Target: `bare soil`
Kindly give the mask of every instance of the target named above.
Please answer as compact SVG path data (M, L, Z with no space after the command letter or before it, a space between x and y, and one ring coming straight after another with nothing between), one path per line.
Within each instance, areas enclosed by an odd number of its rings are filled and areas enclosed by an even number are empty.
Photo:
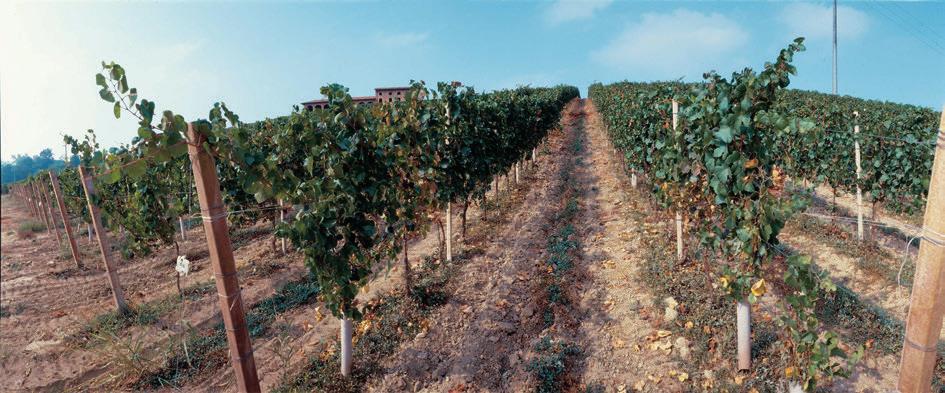
M76 269L67 249L60 249L54 236L42 231L31 237L21 238L12 232L20 223L31 219L26 206L5 197L2 206L3 233L2 244L2 304L11 316L0 319L0 366L4 371L0 377L0 384L11 391L56 391L94 386L113 377L109 356L116 349L109 346L135 343L153 355L159 353L164 343L179 332L176 328L181 314L175 310L163 316L153 325L128 327L111 342L84 348L66 342L97 316L113 310L111 293L96 245L79 238L82 257L82 269ZM252 227L235 231L234 242L238 266L241 270L245 301L248 305L271 294L286 281L302 274L301 264L290 264L290 258L272 252L266 228ZM118 264L119 279L131 306L161 299L177 292L174 268L177 256L174 247L156 249L150 256L126 261L113 251ZM182 287L212 280L202 228L188 230L187 241L180 241L181 254L187 255L191 261L191 275L182 278ZM215 290L195 301L187 302L185 320L198 329L206 328L219 321Z

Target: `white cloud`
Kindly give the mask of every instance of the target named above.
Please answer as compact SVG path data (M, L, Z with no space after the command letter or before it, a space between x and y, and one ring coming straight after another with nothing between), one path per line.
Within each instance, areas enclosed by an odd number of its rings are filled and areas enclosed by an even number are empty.
M698 78L706 71L714 69L723 74L744 61L736 57L738 50L743 48L748 40L748 34L736 21L717 13L706 14L684 9L678 9L671 13L645 13L640 22L629 25L610 42L590 55L594 60L611 67L636 73L632 79L660 79L681 77Z
M585 19L592 17L594 13L606 7L611 4L614 0L557 0L546 10L545 15L548 22L553 24L557 24L570 21Z
M406 33L385 34L381 34L377 36L378 43L383 46L389 48L395 48L404 47L421 44L427 41L429 34L425 33L406 32Z
M833 8L829 5L821 5L806 3L793 3L786 6L782 12L782 20L788 27L792 36L802 36L812 38L825 38L832 37L832 30ZM856 38L861 36L869 29L870 19L866 13L848 6L838 6L838 37L845 38Z

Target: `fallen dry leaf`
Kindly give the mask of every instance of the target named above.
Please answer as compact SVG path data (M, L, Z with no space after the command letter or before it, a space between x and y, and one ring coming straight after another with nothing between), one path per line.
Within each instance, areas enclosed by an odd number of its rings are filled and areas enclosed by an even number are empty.
M614 349L620 349L624 348L626 344L624 340L619 339L615 339L613 343L613 344Z

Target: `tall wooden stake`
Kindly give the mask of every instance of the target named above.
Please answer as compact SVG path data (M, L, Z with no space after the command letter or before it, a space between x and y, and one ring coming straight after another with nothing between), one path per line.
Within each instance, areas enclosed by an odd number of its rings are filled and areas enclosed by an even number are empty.
M43 219L41 212L39 208L38 196L36 192L35 193L34 183L30 182L28 186L30 194L30 199L33 211L34 217L38 220Z
M33 202L34 202L32 195L30 191L28 183L25 183L23 186L24 201L25 201L30 211L30 215L36 219L36 214Z
M44 204L47 208L50 219L50 223L55 233L58 245L61 250L62 244L62 237L57 224L55 218L54 208L51 200L49 196L49 190L47 190L45 182L39 182L40 191L41 191Z
M103 228L101 220L100 211L96 203L92 202L96 193L92 178L81 165L79 168L79 174L82 180L83 188L85 192L90 216L99 244L101 254L111 288L116 309L121 315L129 311L124 297L123 290L120 284L118 275L112 259L109 239Z
M62 197L62 192L57 175L53 171L49 171L49 175L52 186L54 196L56 199L59 211L61 216L70 246L73 259L77 268L80 268L80 258L77 246L77 242L73 234L67 210Z
M859 139L859 125L855 123L854 130L854 147L856 171L856 191L857 213L857 237L858 241L864 241L863 213L862 192L860 184L861 174L861 159ZM858 112L854 112L854 116L858 118Z
M214 160L203 147L204 137L196 132L192 124L188 124L187 136L190 141L188 148L206 237L217 289L220 307L226 329L231 363L237 380L237 387L240 392L261 392L250 338L246 324L243 301L226 220L226 210L222 200Z
M46 207L43 203L42 194L40 191L38 184L34 181L31 185L35 196L37 210L42 217L44 223L45 223L47 234L51 236L51 227L48 216Z
M26 186L26 184L25 183L22 187L23 200L26 204L28 209L29 209L29 213L31 217L35 217L35 216L32 204L32 200Z
M937 353L936 347L941 333L945 311L945 235L945 166L945 110L940 118L940 130L938 134L923 227L925 233L920 245L906 327L900 367L898 388L901 393L929 392L935 366Z

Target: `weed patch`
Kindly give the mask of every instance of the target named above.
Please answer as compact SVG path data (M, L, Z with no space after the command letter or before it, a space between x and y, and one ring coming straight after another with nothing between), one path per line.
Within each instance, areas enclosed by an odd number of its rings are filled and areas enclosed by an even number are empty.
M142 376L135 384L136 388L155 388L163 386L180 386L183 381L223 366L227 361L227 347L225 327L221 321L207 332L191 331L186 339L184 346L177 347L160 369ZM251 338L259 337L266 333L278 314L314 302L319 292L317 286L307 275L305 278L287 283L273 295L251 306L246 314L247 327Z
M580 354L580 349L574 345L554 340L547 336L541 339L533 348L537 356L532 360L528 366L528 370L534 374L538 381L536 390L540 393L556 393L562 391L562 387L566 385L562 380L567 370L568 364L573 360L574 356Z
M33 220L26 220L19 225L16 232L18 237L22 238L26 238L31 237L35 233L41 232L45 230L45 226L43 223Z

